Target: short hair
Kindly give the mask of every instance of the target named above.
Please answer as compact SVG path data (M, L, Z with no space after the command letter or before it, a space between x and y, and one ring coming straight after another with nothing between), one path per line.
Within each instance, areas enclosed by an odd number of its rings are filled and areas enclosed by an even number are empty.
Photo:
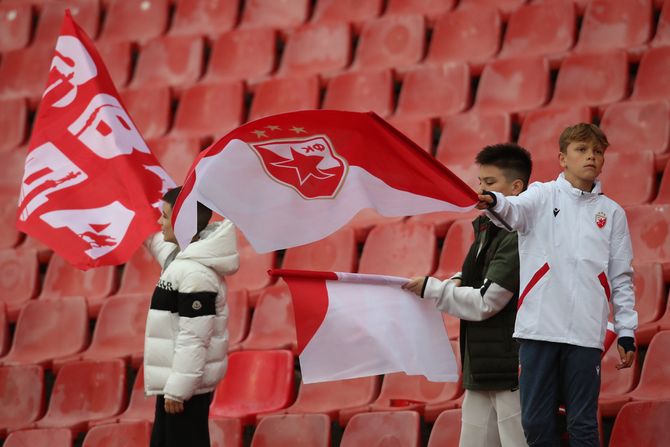
M495 166L502 170L507 180L511 182L517 179L522 180L525 190L528 185L532 169L532 162L530 153L522 147L513 143L505 143L486 146L478 153L475 160L478 165L490 165Z
M198 201L197 208L197 231L198 233L204 229L208 224L212 216L212 211L204 205ZM162 200L167 203L172 207L174 207L178 196L181 191L182 187L180 186L174 188L167 191L163 196Z
M566 153L568 145L573 142L588 142L601 149L605 150L609 145L607 138L603 131L596 125L588 123L579 123L563 130L559 138L559 148L562 153Z

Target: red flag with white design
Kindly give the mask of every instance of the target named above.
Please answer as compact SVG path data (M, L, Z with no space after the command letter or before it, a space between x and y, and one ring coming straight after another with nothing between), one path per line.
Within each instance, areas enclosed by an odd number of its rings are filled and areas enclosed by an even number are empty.
M233 221L259 253L306 244L323 238L340 228L362 209L373 208L385 216L404 216L440 211L469 211L477 202L477 194L455 175L414 143L375 114L325 110L312 110L281 114L260 119L236 129L202 152L192 167L173 211L175 234L182 247L189 243L196 231L197 201Z
M270 274L281 277L287 282L292 297L300 362L303 382L310 383L353 378L397 372L404 372L410 375L424 375L428 380L436 382L457 382L458 368L440 312L430 300L422 300L412 293L400 288L409 279L389 276L332 272L322 272L291 270L271 270Z
M147 236L158 229L157 221L162 194L175 185L149 149L122 104L105 66L89 37L73 20L68 11L65 16L52 61L47 85L40 104L29 146L19 200L17 216L17 228L44 243L72 264L82 269L105 265L114 265L126 262Z

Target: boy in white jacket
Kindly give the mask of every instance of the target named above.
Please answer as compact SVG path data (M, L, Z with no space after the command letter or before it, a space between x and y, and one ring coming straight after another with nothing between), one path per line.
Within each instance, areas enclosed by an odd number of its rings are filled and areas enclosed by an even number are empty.
M523 429L529 446L559 446L559 438L556 425L558 403L565 403L570 446L599 446L597 412L600 383L600 361L606 330L610 301L613 305L615 330L618 335L618 348L621 359L617 369L631 367L635 355L634 332L637 326L632 279L632 248L625 212L617 203L602 194L598 176L603 168L605 151L609 144L603 132L597 126L582 123L565 129L559 140L559 161L564 171L555 181L531 184L528 190L517 197L505 197L498 193L485 193L479 196L478 208L491 210L518 232L520 264L520 294L514 337L520 340L520 386ZM494 223L501 225L494 215L489 213Z

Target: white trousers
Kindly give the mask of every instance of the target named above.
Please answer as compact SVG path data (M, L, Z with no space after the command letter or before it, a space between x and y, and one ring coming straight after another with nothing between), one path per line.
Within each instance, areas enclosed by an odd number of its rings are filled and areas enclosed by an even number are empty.
M521 412L519 391L478 391L466 390L462 410L462 421L460 443L460 447L523 447L527 445L521 423Z

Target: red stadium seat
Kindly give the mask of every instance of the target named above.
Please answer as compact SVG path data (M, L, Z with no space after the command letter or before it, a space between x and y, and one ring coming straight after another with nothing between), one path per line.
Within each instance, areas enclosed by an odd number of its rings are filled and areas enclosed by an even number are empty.
M410 222L421 222L432 225L438 238L444 238L449 228L454 221L463 219L472 220L481 213L479 210L474 209L466 213L454 212L440 212L430 213L412 216L407 220Z
M386 121L406 136L415 143L422 149L428 153L432 153L433 127L432 119L426 118L421 119L401 117L391 117Z
M200 35L217 36L234 28L237 21L238 11L241 2L238 0L212 0L204 2L200 0L177 0L176 7L172 25L169 31L170 35Z
M128 423L110 424L93 427L86 435L83 442L82 447L144 447L148 445L150 441L152 428L150 422L132 422Z
M184 137L219 137L239 126L243 122L244 104L244 88L242 82L226 82L213 84L198 84L187 89L182 93L180 103L175 116L174 127L170 135Z
M249 113L249 121L276 114L301 110L314 109L319 109L319 79L315 76L307 77L285 78L277 78L266 81L260 84L256 88L255 95Z
M648 203L653 199L656 189L654 161L654 154L649 151L639 151L637 152L614 152L606 155L606 159L600 179L602 183L603 192L622 206L636 205Z
M560 0L522 6L512 14L508 23L502 48L499 58L507 58L537 56L544 56L549 58L553 65L560 61L573 46L576 33L576 8L571 0Z
M47 80L54 49L53 44L33 45L27 48L8 52L3 54L2 61L0 65L0 99L27 98L31 100L31 106L36 106L44 91Z
M227 418L211 418L209 421L209 428L211 447L243 447L242 425L239 419Z
M462 7L473 5L496 7L500 10L501 13L508 16L522 6L528 1L526 0L462 0L459 6Z
M121 280L120 287L116 294L152 294L160 274L161 267L148 250L143 246L138 249L130 260L126 263Z
M407 68L418 63L423 58L425 43L425 19L419 15L401 15L397 16L387 16L366 22L363 26L352 69L378 69L393 68L400 69Z
M251 424L259 413L276 411L286 407L290 404L294 392L293 357L290 351L243 351L230 353L228 360L228 368L225 376L217 387L210 409L210 418L215 419L220 417L239 418L245 424Z
M379 224L394 223L403 221L404 217L388 217L382 216L374 209L367 208L358 212L343 228L350 228L354 230L355 236L357 242L364 242L372 228Z
M6 354L9 348L12 338L9 331L9 326L4 303L0 303L0 358Z
M454 340L450 344L455 355L459 373L459 380L455 383L445 383L441 393L434 399L426 403L423 409L423 416L426 421L431 422L435 422L441 413L445 411L461 407L464 397L464 391L462 387L462 377L460 351L458 341ZM446 328L450 330L454 329L457 334L460 329L460 320L450 316L454 320L459 323L451 328ZM444 315L447 316L446 312Z
M140 366L135 377L132 389L130 395L128 407L120 414L111 418L92 421L88 424L90 428L100 425L119 423L129 423L146 422L153 423L155 414L156 396L146 396L144 389L144 377L143 366Z
M331 426L329 418L322 414L294 414L292 415L278 415L265 417L258 423L250 447L330 447L331 435Z
M614 447L642 446L649 447L660 447L665 446L670 438L670 425L668 421L670 417L670 400L656 400L645 402L634 402L626 404L622 409L614 423L611 434L609 446Z
M474 74L480 74L483 66L499 52L502 22L499 14L496 9L487 7L473 7L460 9L445 15L436 22L426 62L433 63L458 62L465 62L469 63Z
M453 9L458 1L454 0L389 0L385 13L385 15L398 15L421 14L426 17L429 21L433 22L437 19Z
M151 139L158 138L166 134L170 125L172 112L171 105L171 95L170 88L166 86L156 86L158 87L146 86L148 87L122 91L121 96L123 103L136 126L141 133L144 139Z
M400 222L381 225L373 228L368 236L361 255L359 267L359 273L377 274L410 277L431 274L435 269L435 265L437 254L437 245L434 230L430 225L419 223L408 223Z
M167 29L169 22L169 0L111 0L108 4L104 27L100 36L102 40L115 41L130 41L144 43L163 34Z
M248 336L239 346L243 350L289 349L293 351L297 350L297 343L292 300L288 287L285 283L281 283L265 288L260 294L253 316ZM237 347L231 345L231 349L236 349Z
M214 42L208 69L204 79L205 82L235 81L247 79L251 80L264 78L274 70L275 60L276 32L271 29L260 29L242 30L238 29L224 34Z
M342 272L355 272L356 268L358 253L354 230L350 228L345 228L321 240L308 244L287 249L283 258L282 268L287 269L293 269Z
M39 20L35 36L34 42L43 43L55 46L58 36L59 36L66 8L70 10L72 17L79 26L84 29L88 36L93 39L97 36L100 22L100 6L98 1L82 0L68 0L66 1L45 3L41 10Z
M670 353L670 331L665 330L656 334L652 339L649 345L642 368L639 384L634 390L629 393L631 400L636 401L650 401L663 399L670 400L670 387L667 386L667 378L670 373L670 364L667 360Z
M670 45L670 0L665 0L663 4L656 31L656 33L650 45L654 47L659 47L666 46Z
M39 264L47 264L53 254L53 251L43 243L36 239L26 235L23 241L16 249L18 252L31 251L36 252Z
M667 277L670 266L670 205L638 205L626 209L635 258L636 263L651 262L660 262L664 264L664 274Z
M661 317L666 306L665 297L666 299L662 265L657 263L634 264L634 281L636 298L635 307L638 314L638 324L640 327L646 324L657 321Z
M655 204L670 204L670 162L667 162L661 180L657 197L654 201Z
M422 66L405 73L403 85L400 93L396 115L418 118L435 118L460 113L470 105L470 79L468 66L462 63L427 66Z
M670 69L670 47L651 48L645 53L640 62L631 99L640 101L662 99L670 99L670 84L664 81L664 77Z
M251 292L257 292L262 289L268 286L273 282L273 278L268 275L267 271L275 267L277 257L275 252L258 254L239 231L237 234L238 251L240 258L240 268L235 274L226 278L226 282L228 286L229 290L240 290L245 289ZM250 296L251 307L255 306L255 297L252 293Z
M67 429L30 429L17 431L10 433L2 447L73 447L73 437L71 431Z
M89 338L89 327L85 300L80 297L72 297L65 300L45 300L31 301L24 306L19 316L14 337L14 341L8 355L0 360L0 364L7 365L40 364L51 368L52 360L76 354L85 349Z
M312 22L317 23L336 23L341 22L353 24L358 29L362 23L375 18L379 16L382 11L383 4L383 0L318 0L313 13Z
M393 99L393 77L390 69L381 71L347 72L334 77L329 83L322 108L327 109L366 112L372 111L383 117L387 117L393 113L394 106Z
M633 54L643 52L652 32L653 9L652 0L639 0L623 2L607 0L593 0L587 5L575 51L582 53L591 53L623 48Z
M75 362L64 365L59 372L56 378L46 414L42 419L36 422L36 428L68 428L77 433L85 431L89 421L108 418L119 414L125 405L125 390L126 372L124 364L120 359L103 362Z
M11 3L4 2L0 7L0 52L4 52L21 49L27 46L30 42L33 19L33 12L30 4L17 2Z
M18 98L5 100L0 100L0 135L4 135L0 143L0 151L2 151L16 148L25 141L26 136L28 113L27 103L24 99Z
M7 430L29 425L41 416L44 410L45 403L44 384L44 372L42 368L36 365L26 365L23 366L0 367L0 437L4 437Z
M460 442L461 422L461 409L455 409L453 410L447 410L440 414L440 415L435 422L431 431L427 447L458 447Z
M196 83L203 73L204 40L200 37L184 36L168 36L158 38L148 42L141 48L134 77L130 84L134 87L153 86L151 87L166 86L182 88Z
M73 266L58 255L54 255L49 262L40 299L67 298L74 296L85 296L89 314L92 318L97 316L105 299L115 291L117 283L116 270L114 266L104 266L83 271Z
M627 55L622 49L595 54L572 54L563 61L557 78L552 105L565 106L600 106L622 101L628 94L628 85L629 73Z
M27 151L27 147L23 147L2 152L3 162L0 166L0 201L11 200L14 204L15 209L17 205L17 199L22 182Z
M534 158L551 158L558 164L556 160L559 149L559 137L565 128L580 123L590 123L592 119L592 113L590 108L586 106L576 106L574 107L549 107L536 110L529 112L524 119L518 141L519 145L529 150Z
M417 447L421 446L420 437L420 417L418 413L411 411L399 411L392 413L365 413L354 416L346 427L341 440L340 447L358 447L362 446L373 447L393 446L398 447Z
M230 291L227 296L227 302L229 311L228 322L229 346L234 346L243 341L246 337L249 329L250 321L250 314L248 293L246 290Z
M132 48L133 44L129 42L96 42L95 45L117 90L122 88L128 83L131 74L132 56Z
M457 272L461 271L462 263L470 247L474 241L474 233L471 220L465 219L454 221L447 232L441 254L437 271L432 275L438 278L447 279Z
M614 417L618 413L620 409L629 399L627 393L637 384L638 374L638 364L639 358L636 352L635 359L631 368L617 370L616 367L621 362L616 343L613 343L603 357L601 363L601 383L599 399L599 411L605 417Z
M16 228L17 199L15 195L10 196L0 196L0 249L6 249L15 247L21 242L21 234Z
M39 291L39 268L37 254L34 250L28 250L16 251L9 249L5 250L0 250L0 301L5 302L7 314L10 322L15 322L22 307L30 300L36 296Z
M520 59L498 60L487 64L482 73L476 97L475 108L482 111L495 112L524 112L539 108L546 103L549 95L549 64L546 59L538 57Z
M322 73L326 75L333 74L345 68L350 62L352 49L351 40L351 33L348 23L327 23L325 24L308 24L298 29L288 37L282 58L282 63L278 72L278 76L305 76Z
M308 19L310 2L307 0L287 0L280 2L273 0L246 0L244 9L240 26L257 28L260 27L269 27L277 29L285 29L297 27Z
M667 153L670 142L670 104L664 100L647 102L624 102L611 105L604 112L600 125L611 145L610 151L624 151L637 154L641 151L652 151L657 155Z
M165 137L160 139L146 142L152 151L157 158L164 169L177 184L183 184L187 173L200 151L200 140L197 138L183 138Z

